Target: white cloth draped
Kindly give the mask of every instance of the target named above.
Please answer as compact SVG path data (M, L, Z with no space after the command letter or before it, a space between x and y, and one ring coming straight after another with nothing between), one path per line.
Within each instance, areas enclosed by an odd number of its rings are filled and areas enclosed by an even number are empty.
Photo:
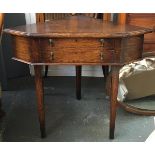
M150 58L146 58L140 61L137 61L133 63L123 66L120 71L119 76L119 81L118 96L118 100L120 101L124 101L128 93L128 90L124 82L124 79L130 76L134 76L135 74L139 74L143 72L144 71L154 70L155 68L155 58L148 57ZM146 80L147 82L147 79Z

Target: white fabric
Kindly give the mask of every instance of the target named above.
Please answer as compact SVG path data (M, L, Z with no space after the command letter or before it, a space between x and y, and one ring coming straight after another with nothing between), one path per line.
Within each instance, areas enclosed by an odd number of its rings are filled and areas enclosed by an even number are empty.
M126 97L126 96L128 93L127 87L126 87L124 82L123 79L128 78L126 77L132 76L136 74L138 74L144 71L147 71L155 69L155 58L149 58L151 57L147 58L146 58L140 61L137 61L128 65L126 65L123 67L122 68L120 71L119 76L119 84L118 93L118 97L117 97L119 101L124 101ZM147 82L147 79L146 80Z

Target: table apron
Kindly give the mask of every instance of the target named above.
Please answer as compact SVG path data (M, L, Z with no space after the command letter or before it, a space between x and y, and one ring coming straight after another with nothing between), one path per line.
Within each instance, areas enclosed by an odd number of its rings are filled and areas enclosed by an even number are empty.
M14 59L30 64L37 65L50 64L48 65L65 64L83 64L96 65L100 64L105 65L122 65L139 59L142 57L143 47L143 43L144 35L134 37L126 38L113 38L109 39L87 38L53 38L49 39L45 38L38 38L36 39L27 37L13 36L13 43Z

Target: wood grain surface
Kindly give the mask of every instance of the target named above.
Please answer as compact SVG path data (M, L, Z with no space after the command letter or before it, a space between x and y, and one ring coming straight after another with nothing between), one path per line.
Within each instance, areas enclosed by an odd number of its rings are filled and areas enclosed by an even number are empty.
M73 38L78 37L83 38L81 37L102 38L109 38L126 37L135 36L151 32L154 30L150 28L145 28L131 25L127 25L115 24L111 22L104 22L100 20L84 16L80 15L82 16L73 16L67 17L64 19L51 21L49 22L34 24L19 26L13 28L5 29L4 32L9 33L13 35L20 36L35 37L58 38L62 37L63 38L68 38L66 37Z

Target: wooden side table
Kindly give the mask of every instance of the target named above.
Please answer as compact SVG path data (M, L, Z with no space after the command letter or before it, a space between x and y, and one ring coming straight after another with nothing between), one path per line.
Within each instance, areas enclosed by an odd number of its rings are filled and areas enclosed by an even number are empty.
M114 138L114 134L116 113L117 108L120 104L117 102L117 98L119 79L119 71L122 66L133 61L143 58L142 57L144 34L152 32L152 29L139 27L130 25L123 25L115 24L111 22L103 22L95 19L82 16L71 16L73 17L68 17L62 20L58 20L40 24L35 24L20 26L13 28L5 29L4 32L11 34L13 43L14 53L14 59L18 61L32 65L34 65L35 72L35 76L36 90L38 102L38 110L41 133L41 137L45 137L45 116L43 98L43 82L41 73L41 69L43 65L106 65L111 65L111 77L110 100L110 139Z

